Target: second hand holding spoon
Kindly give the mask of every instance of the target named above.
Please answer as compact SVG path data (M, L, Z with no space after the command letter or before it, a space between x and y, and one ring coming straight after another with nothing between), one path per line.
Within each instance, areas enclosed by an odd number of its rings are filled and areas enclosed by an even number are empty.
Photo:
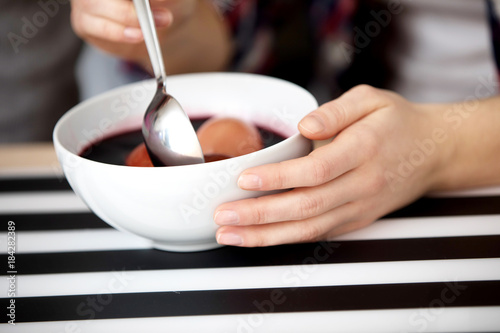
M161 50L157 35L149 0L133 0L153 69L157 82L157 90L145 114L142 127L144 141L151 159L155 166L173 166L204 163L204 156L195 131L188 117L177 100L166 92L166 73Z

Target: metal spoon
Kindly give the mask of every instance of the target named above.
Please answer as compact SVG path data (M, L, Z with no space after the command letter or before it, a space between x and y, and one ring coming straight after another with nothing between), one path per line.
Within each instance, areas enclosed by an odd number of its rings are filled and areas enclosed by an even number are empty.
M204 163L204 156L195 131L187 115L177 100L166 92L166 73L149 0L134 0L134 4L138 17L157 82L157 91L146 111L143 122L142 129L143 135L148 152L152 161L155 166L171 166Z

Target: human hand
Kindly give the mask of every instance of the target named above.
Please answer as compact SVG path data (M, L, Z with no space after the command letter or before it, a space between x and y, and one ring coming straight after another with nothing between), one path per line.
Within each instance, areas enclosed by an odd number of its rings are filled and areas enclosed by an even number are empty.
M215 9L208 1L192 0L150 0L159 40L166 60L165 66L169 74L189 71L214 70L226 60L229 47L226 44L225 28ZM72 0L71 22L75 33L90 44L106 52L127 60L136 62L147 68L149 67L149 58L134 6L132 0ZM204 59L199 60L199 48L207 49L207 44L213 45L212 49L207 50L203 53Z
M303 119L299 125L300 133L311 140L322 140L336 136L332 142L312 152L306 157L248 169L241 174L237 184L243 189L268 191L280 189L293 189L287 192L222 204L216 209L214 221L221 226L217 232L217 241L222 244L250 247L323 240L367 226L378 218L414 200L432 188L434 181L450 151L443 143L450 144L452 140L443 140L442 124L437 105L420 105L411 103L396 94L366 86L358 86L332 102L326 103ZM417 150L425 144L429 154Z
M140 59L147 52L145 46L141 45L141 51L137 50L137 46L144 40L132 0L109 0L105 1L93 0L73 0L71 17L73 29L83 39L107 52L132 60ZM169 26L173 24L174 18L181 24L193 11L196 0L152 0L151 5L159 35L164 34Z

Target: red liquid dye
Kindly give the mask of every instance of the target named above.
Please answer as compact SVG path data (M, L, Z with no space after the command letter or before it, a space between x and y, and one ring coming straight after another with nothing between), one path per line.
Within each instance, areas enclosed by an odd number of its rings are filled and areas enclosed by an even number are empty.
M93 143L86 147L79 155L85 158L102 163L118 165L126 165L127 158L133 150L143 142L142 130L138 129L131 131L118 134ZM263 128L257 127L261 136L263 145L265 147L269 147L284 140L285 137ZM205 155L206 162L211 162L229 158L227 155ZM196 131L206 119L195 119L191 121Z

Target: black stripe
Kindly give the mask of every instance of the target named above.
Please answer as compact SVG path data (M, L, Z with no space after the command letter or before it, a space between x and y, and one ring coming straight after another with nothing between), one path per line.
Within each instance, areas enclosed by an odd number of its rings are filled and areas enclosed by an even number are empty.
M500 235L492 236L457 237L410 239L373 240L284 245L265 248L245 248L225 247L210 251L190 253L180 253L152 250L97 251L91 252L16 254L16 264L18 271L24 275L35 274L84 272L94 272L116 270L195 269L200 268L217 268L292 265L326 263L351 263L420 260L487 258L500 258ZM0 262L7 263L7 255L0 255Z
M442 198L422 198L415 202L405 207L386 216L386 218L422 217L455 216L478 215L500 214L500 196L487 196L485 197L464 197Z
M500 197L474 197L472 198L424 198L408 206L386 216L385 218L428 217L451 216L500 214ZM107 224L90 212L76 213L51 213L21 214L4 214L0 215L0 222L6 223L11 220L16 222L16 228L21 231L50 230L60 230L83 229L88 228L92 229L109 228Z
M16 311L16 322L30 322L100 319L217 315L263 313L291 313L295 312L369 310L423 308L431 308L435 310L444 307L500 306L500 281L465 281L463 282L365 285L288 288L197 291L114 294L19 298L15 299ZM6 309L9 299L3 299L1 308ZM4 315L2 321L6 322L9 318ZM415 316L414 320L418 319L418 311Z
M16 231L36 231L63 230L86 229L93 229L112 228L108 224L103 221L94 214L89 212L81 212L77 213L51 213L21 214L0 214L0 223L4 223L3 230L7 230L8 221L15 221Z
M37 177L35 178L4 178L0 179L0 193L5 192L21 192L44 191L64 191L71 190L70 185L64 177L59 178L47 177Z
M422 198L404 208L397 211L386 216L386 218L440 216L478 215L495 214L500 214L500 196L482 196L478 197L427 198ZM40 177L38 178L6 178L0 179L0 192L19 192L72 190L65 178Z

